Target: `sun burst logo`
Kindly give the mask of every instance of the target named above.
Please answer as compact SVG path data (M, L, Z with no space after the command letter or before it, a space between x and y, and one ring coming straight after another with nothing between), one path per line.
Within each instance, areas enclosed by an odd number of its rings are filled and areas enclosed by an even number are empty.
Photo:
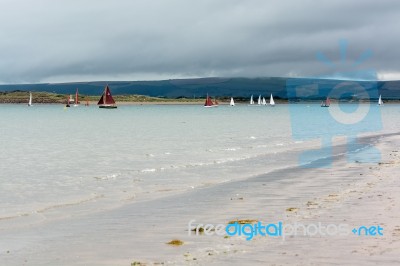
M367 143L363 143L362 139L358 138L358 134L371 133L381 130L382 126L379 106L373 102L378 96L378 88L376 80L376 71L366 68L362 68L362 64L372 56L372 51L367 49L353 62L348 61L348 44L346 40L339 40L339 60L334 61L330 59L322 51L316 54L317 60L325 65L330 70L327 74L307 79L288 79L286 86L287 93L289 100L289 108L291 119L292 137L296 140L310 140L319 139L321 144L320 148L303 152L300 156L299 162L302 167L331 167L333 156L332 141L335 137L344 136L347 140L347 150L346 154L349 162L375 162L380 161L380 152ZM295 104L293 100L300 101L307 101L307 104Z

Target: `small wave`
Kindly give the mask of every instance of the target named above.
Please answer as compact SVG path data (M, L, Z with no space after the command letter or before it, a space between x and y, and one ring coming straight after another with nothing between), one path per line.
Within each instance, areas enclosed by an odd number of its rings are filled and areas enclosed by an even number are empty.
M158 170L154 168L147 168L149 169L144 169L140 171L143 173L155 172Z
M121 173L116 173L118 174L113 174L105 176L99 177L97 176L93 177L98 180L106 180L115 179L121 175Z
M215 159L213 163L216 164L221 164L226 163L239 161L248 159L251 157L247 156L243 156L245 157L235 158L228 158L216 160Z
M46 207L43 208L36 211L36 213L42 213L52 209L56 209L64 207L68 207L77 205L92 201L101 198L105 197L104 196L102 193L101 195L97 195L93 197L81 200L75 202L60 204L50 206Z
M269 146L267 145L263 144L265 145L261 145L255 146L258 148L266 148Z
M30 216L32 214L40 214L50 210L55 209L66 207L69 207L78 205L92 201L96 200L100 198L104 198L103 194L99 195L96 195L96 196L85 199L79 200L75 202L66 203L53 205L47 206L37 210L35 210L30 213L23 213L10 216L8 216L0 217L0 221L5 220L9 220L24 217Z
M174 190L170 188L164 188L166 189L161 189L155 191L157 192L169 192Z
M133 170L132 169L131 174L142 174L160 172L168 171L173 170L188 169L200 167L205 167L209 166L216 165L233 162L245 160L258 157L263 155L253 155L255 156L247 155L235 158L226 158L218 159L208 162L203 162L189 163L181 165L171 165L163 167L157 168L148 168L140 170Z
M251 139L256 139L256 137L252 136L248 137Z
M8 220L22 217L29 216L29 213L22 213L20 214L14 215L12 216L8 216L0 217L0 221L4 220Z

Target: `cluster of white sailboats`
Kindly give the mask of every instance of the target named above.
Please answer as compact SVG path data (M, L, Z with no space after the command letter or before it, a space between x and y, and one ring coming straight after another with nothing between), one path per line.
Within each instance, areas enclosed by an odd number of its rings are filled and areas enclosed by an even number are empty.
M267 102L263 96L262 98L260 94L258 98L257 104L255 104L253 97L253 95L251 95L249 106L264 106L268 105L271 106L275 106L275 102L273 98L273 96L271 93L269 104L267 104ZM209 108L210 107L216 107L218 106L218 102L216 100L212 101L211 97L207 94L206 100L204 106L205 107ZM235 102L233 98L234 97L231 97L229 106L235 106Z
M250 101L249 105L252 106L258 106L267 105L267 103L264 97L263 96L262 99L260 94L257 101L257 104L255 104L253 97L253 95L251 95ZM273 96L271 93L270 98L269 105L271 106L275 106L275 102L274 101Z

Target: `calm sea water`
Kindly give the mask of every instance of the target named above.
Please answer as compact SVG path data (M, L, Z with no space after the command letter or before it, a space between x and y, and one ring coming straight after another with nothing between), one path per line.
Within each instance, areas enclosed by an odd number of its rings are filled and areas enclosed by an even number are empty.
M0 105L0 183L0 220L7 220L19 218L34 219L44 213L53 213L57 216L71 212L74 206L87 206L86 213L114 207L133 201L141 201L228 181L242 179L297 164L296 152L318 145L318 138L325 135L332 137L345 134L396 132L400 125L399 120L400 108L396 105L386 105L375 115L370 117L352 132L352 128L336 129L329 119L329 111L314 104L298 104L294 105L279 105L275 107L223 106L209 109L194 105L146 105L140 106L126 105L114 110L102 110L96 106L71 108L67 109L60 105L37 105L30 107L22 105ZM354 112L355 105L349 104L344 107L344 112ZM374 127L381 122L382 128Z

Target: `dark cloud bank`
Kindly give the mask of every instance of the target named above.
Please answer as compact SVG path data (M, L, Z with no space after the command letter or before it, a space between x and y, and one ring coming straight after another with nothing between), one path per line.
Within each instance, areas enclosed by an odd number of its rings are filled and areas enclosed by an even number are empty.
M41 0L36 1L4 0L0 3L2 14L0 18L0 82L4 84L106 80L138 80L198 77L313 77L323 76L347 78L400 79L399 54L400 2L368 0L358 1L260 1L211 0L199 1L169 0L141 1L124 0L114 1L63 1ZM366 50L373 54L358 65L353 65ZM315 55L321 51L327 60L318 60Z

